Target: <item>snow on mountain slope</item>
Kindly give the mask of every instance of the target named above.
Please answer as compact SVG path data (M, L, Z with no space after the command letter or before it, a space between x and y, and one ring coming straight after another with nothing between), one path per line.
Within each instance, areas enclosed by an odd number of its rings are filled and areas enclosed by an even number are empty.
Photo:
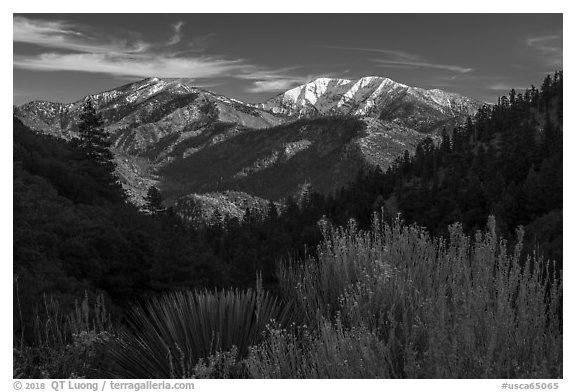
M14 107L14 114L28 127L41 133L69 140L78 135L77 126L84 104L88 98L93 99L97 112L103 116L105 130L109 133L114 154L117 158L118 172L126 189L137 203L141 203L146 187L158 180L152 174L158 167L174 160L181 159L209 145L226 140L236 134L251 129L267 128L281 123L284 119L268 112L226 97L194 87L191 80L183 79L169 79L149 78L90 96L69 104L37 101Z
M474 112L482 103L453 93L410 87L383 77L369 76L357 80L320 78L287 91L262 104L248 104L194 87L192 80L148 78L66 104L37 101L14 107L14 113L25 125L40 132L67 139L77 136L77 126L84 102L90 97L104 120L104 127L110 135L121 181L135 203L140 205L149 186L156 184L170 202L188 194L236 190L275 200L293 193L305 181L321 192L328 192L345 185L365 163L379 165L384 169L405 150L413 151L417 143L427 134L436 134L441 127L455 124Z
M455 118L461 119L474 113L483 103L454 93L448 93L438 89L428 90L408 86L382 77L370 76L355 80L320 78L287 91L258 106L274 113L298 117L313 117L325 115L340 115L367 116L395 122L400 125L413 127L418 131L432 131L435 124L440 124L447 120Z
M282 123L282 119L254 107L193 86L192 81L185 79L169 79L150 78L123 86L116 89L88 96L78 101L67 104L37 101L18 106L13 110L26 126L59 137L72 138L76 133L76 128L82 108L88 98L92 99L98 112L103 116L105 127L112 136L120 130L131 128L136 134L141 126L148 132L157 128L159 135L164 135L166 130L164 124L169 122L172 133L179 132L202 117L199 112L200 106L210 103L216 105L223 122L232 122L252 128L264 128Z

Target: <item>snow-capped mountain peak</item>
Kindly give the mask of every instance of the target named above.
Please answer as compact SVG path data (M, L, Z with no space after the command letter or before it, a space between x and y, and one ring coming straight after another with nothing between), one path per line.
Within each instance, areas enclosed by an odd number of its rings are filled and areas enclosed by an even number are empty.
M283 165L288 162L296 167L306 161L305 168L293 171L304 173L324 165L336 168L337 175L327 172L325 177L333 178L322 186L344 185L345 173L355 173L364 160L384 168L406 149L413 150L418 140L428 134L463 120L466 115L474 113L481 103L459 95L436 89L430 90L407 86L384 77L368 76L354 80L339 78L319 78L289 90L262 104L248 104L196 87L194 79L164 78L149 78L89 96L68 104L38 101L15 107L14 114L25 125L39 132L70 140L78 135L77 126L83 106L90 98L103 118L105 130L110 136L120 178L132 200L141 204L149 186L157 182L159 173L167 184L173 184L175 189L183 189L180 183L185 178L205 178L186 190L192 192L212 186L213 176L205 177L202 168L208 163L226 156L220 179L228 177L230 185L247 177L262 175L262 169L273 170L274 165ZM333 116L356 117L306 121L306 117ZM251 164L244 161L247 152L255 159ZM238 158L229 160L230 152ZM304 121L292 122L302 116Z
M431 123L430 117L439 119L446 116L459 117L473 114L482 103L460 95L443 91L438 89L428 90L399 83L385 77L375 76L367 76L354 80L335 78L319 78L289 90L257 106L276 114L300 117L330 115L340 115L367 116L401 121L412 120L410 125Z

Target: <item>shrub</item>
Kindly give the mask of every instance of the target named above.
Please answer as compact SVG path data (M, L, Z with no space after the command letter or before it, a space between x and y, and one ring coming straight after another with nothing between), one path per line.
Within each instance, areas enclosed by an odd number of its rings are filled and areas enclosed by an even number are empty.
M43 309L37 310L33 344L27 346L21 342L13 348L13 372L15 378L97 378L102 376L107 366L106 351L114 342L114 331L102 296L97 296L95 303L91 306L87 293L82 302L76 301L74 311L67 314L61 310L59 302L51 297L44 296Z
M291 298L299 309L300 313L304 314L308 322L316 321L320 318L334 319L337 313L341 315L343 319L347 319L349 315L342 315L343 308L342 303L351 297L353 292L360 290L370 294L383 287L392 274L392 269L387 260L388 250L380 236L358 232L355 222L351 221L346 229L331 227L326 220L321 220L320 225L324 240L318 248L318 259L309 259L303 262L291 262L279 264L278 272L281 289L286 298Z
M323 222L324 241L318 250L318 259L280 265L279 277L284 294L293 298L296 305L318 329L327 328L318 320L337 320L348 332L364 328L383 342L383 355L389 365L388 374L395 377L454 378L462 377L473 378L543 378L562 377L562 271L554 271L554 264L530 257L520 261L523 232L519 228L517 245L509 252L507 243L497 238L494 218L490 217L486 233L478 232L473 241L463 233L461 224L450 225L450 239L432 239L421 227L404 225L398 219L391 225L382 223L375 215L372 231L360 231L351 223L346 229L330 227ZM278 353L279 358L286 357L293 347L287 344L285 354Z
M224 352L217 352L205 359L200 359L194 368L193 374L193 378L219 379L240 378L246 378L247 376L243 361L239 360L237 346L233 346L231 350Z
M391 378L387 345L373 333L363 327L355 327L348 330L344 329L341 323L337 320L334 324L327 321L323 321L316 332L310 332L305 329L300 331L273 328L269 329L267 339L259 345L251 348L250 356L245 360L245 364L251 376L257 378Z

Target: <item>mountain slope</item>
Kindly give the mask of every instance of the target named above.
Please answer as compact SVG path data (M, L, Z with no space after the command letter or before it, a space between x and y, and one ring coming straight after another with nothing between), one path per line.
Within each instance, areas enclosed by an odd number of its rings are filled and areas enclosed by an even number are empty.
M363 133L364 122L354 119L343 120L325 119L319 119L312 121L301 121L264 130L254 130L240 134L233 138L207 147L182 159L173 161L158 170L162 180L162 190L168 200L191 193L203 193L233 189L268 199L280 199L296 192L299 185L306 181L312 182L315 188L322 192L328 192L346 184L364 163L358 147L353 141Z
M456 119L463 120L466 116L474 114L482 102L455 94L436 89L432 90L410 87L383 77L370 76L355 80L320 78L287 91L258 106L273 113L299 117L335 115L367 116L395 122L400 125L410 127L420 132L431 132L439 129L446 123Z
M27 126L43 133L69 139L76 136L76 128L83 105L88 98L92 99L97 110L103 117L106 128L116 142L115 146L127 151L140 152L169 134L181 134L189 130L191 126L206 119L202 109L212 104L217 110L219 119L225 122L233 122L241 126L253 128L264 128L282 123L282 118L240 102L194 87L188 79L166 79L150 78L98 94L90 95L76 102L67 104L39 101L34 101L14 108L15 115Z
M331 192L346 184L365 165L378 165L384 170L405 150L412 152L419 141L442 125L460 121L465 114L473 112L476 101L438 90L424 90L410 87L380 77L368 77L355 81L322 78L288 91L262 104L248 104L194 87L190 80L150 78L86 97L76 102L68 104L35 101L14 108L14 113L24 124L41 133L69 139L77 136L77 125L83 105L89 97L103 117L105 128L110 135L121 181L133 202L140 205L150 185L158 186L169 205L185 195L232 190L277 200L295 193L304 182L321 192Z
M105 128L110 135L120 178L132 201L141 204L148 187L157 183L159 179L154 173L156 169L171 160L178 159L172 151L186 155L209 144L218 143L244 130L266 128L281 123L283 118L245 104L192 86L190 81L185 79L166 79L150 78L108 91L88 96L74 103L66 104L38 101L31 102L14 108L14 115L30 128L41 133L69 140L77 136L77 126L82 108L87 99L92 99L97 110L103 117ZM187 149L181 146L195 146Z

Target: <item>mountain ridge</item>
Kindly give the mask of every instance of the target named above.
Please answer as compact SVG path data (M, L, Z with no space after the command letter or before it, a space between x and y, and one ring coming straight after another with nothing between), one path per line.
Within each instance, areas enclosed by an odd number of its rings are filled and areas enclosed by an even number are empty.
M416 125L417 130L421 131L422 117L433 112L435 117L446 115L457 117L463 117L474 114L477 108L484 104L480 101L438 89L427 90L422 88L408 86L385 77L375 76L368 76L355 80L336 78L319 78L281 93L264 103L258 104L259 108L267 109L274 113L300 117L310 115L346 115L374 117L389 120L396 120L403 125ZM400 116L393 116L408 105L421 107L426 105L431 108L424 113L420 113L416 110L412 110L410 114L415 117L414 121L398 121Z
M244 192L260 197L276 199L288 196L310 178L316 178L317 188L323 192L332 192L355 176L357 170L365 165L378 165L384 170L405 150L412 152L420 140L428 135L437 136L440 128L464 120L466 115L474 112L477 101L438 89L428 90L410 87L383 77L371 76L356 80L320 78L282 93L261 104L249 104L193 86L193 81L185 78L148 78L88 96L68 104L37 101L14 107L14 113L25 125L38 132L69 140L77 135L77 125L83 104L90 98L103 118L105 128L110 136L120 178L132 201L140 205L150 185L157 185L171 203L188 194L231 190ZM319 157L329 144L331 152L326 158ZM188 180L192 172L204 182ZM331 187L323 177L338 179ZM356 118L356 124L341 122L346 118ZM288 176L287 182L276 179ZM325 117L328 121L314 121Z

